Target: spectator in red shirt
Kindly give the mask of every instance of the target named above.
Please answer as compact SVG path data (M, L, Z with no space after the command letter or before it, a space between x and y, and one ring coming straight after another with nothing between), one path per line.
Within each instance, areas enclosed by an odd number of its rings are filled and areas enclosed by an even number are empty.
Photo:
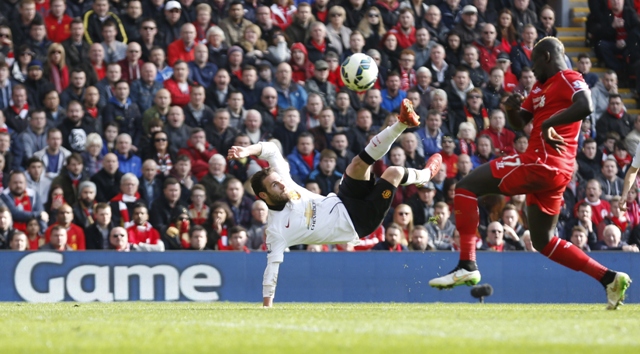
M169 79L164 81L164 87L170 92L172 104L182 107L186 106L190 100L190 86L188 80L187 82L189 72L188 65L186 62L180 60L175 63L173 76Z
M44 18L48 38L53 42L60 43L69 38L71 34L70 25L73 19L65 13L67 8L65 0L51 0L49 15Z
M397 31L396 38L398 42L398 46L404 49L411 47L416 41L416 34L415 21L412 10L408 8L402 8L400 12L398 24L394 27Z
M178 154L187 156L191 160L192 172L198 180L202 179L208 172L208 161L213 155L217 154L217 150L206 141L205 131L201 128L194 128L191 132L190 138L187 143L187 146L179 150Z
M132 244L146 243L147 244L158 244L160 241L160 233L148 222L149 216L148 209L143 203L137 203L133 209L133 225L127 228L128 238L128 242Z
M229 247L226 251L241 251L246 253L250 253L250 249L246 246L247 240L247 233L245 228L241 226L235 226L230 229L229 234L230 234L229 241Z
M455 142L453 138L449 136L442 137L442 149L440 153L442 157L443 164L447 165L446 170L446 178L455 178L458 172L457 166L458 162L458 156L454 152L456 146Z
M600 198L602 192L600 183L596 179L592 179L587 182L586 191L586 198L580 202L576 203L576 207L573 213L577 213L578 207L584 202L590 205L592 210L592 221L593 225L598 225L608 216L611 211L610 204L606 201Z
M45 241L50 242L52 231L56 226L60 226L66 230L67 240L67 244L74 250L86 250L85 241L85 237L83 229L73 223L73 211L71 206L65 203L58 209L57 222L48 228L45 233Z
M293 0L276 0L271 7L272 17L275 25L285 30L293 23L293 16L296 12L296 7Z
M308 58L308 53L306 47L301 43L296 43L291 46L291 57L290 64L292 68L292 80L300 85L305 86L305 81L309 80L313 77L314 69L314 65Z
M58 225L53 225L50 229L50 241L38 249L43 250L68 251L74 250L67 243L67 233L66 229L62 226Z
M177 61L180 60L187 62L195 60L195 51L196 29L194 25L190 23L187 23L181 26L180 38L170 44L167 50L168 56L167 61L170 66L174 66Z
M105 56L103 46L99 43L95 43L90 46L89 52L89 59L91 67L94 71L92 73L88 73L88 77L93 79L91 81L97 82L103 80L106 75L107 65L104 60Z
M206 195L206 188L201 184L195 184L191 189L191 198L190 196L191 203L188 208L189 215L191 220L194 225L204 225L210 213L210 209L205 202L207 198Z
M503 52L497 55L496 66L503 70L504 74L503 88L506 92L510 93L518 86L519 82L516 76L511 71L511 62L509 54L505 52Z
M490 127L480 132L480 135L488 135L492 140L494 148L494 154L497 156L507 156L515 153L514 141L515 139L515 133L505 128L505 116L503 110L496 109L491 112L490 119Z
M482 68L485 72L489 73L492 68L496 66L498 55L503 52L506 52L500 42L496 41L497 34L495 26L490 23L488 23L483 26L480 40L475 42L474 45L478 48L479 54L479 60Z
M212 10L210 5L205 3L201 3L196 6L196 19L192 22L195 27L196 35L196 42L206 44L206 34L209 28L213 26L211 22L211 16Z

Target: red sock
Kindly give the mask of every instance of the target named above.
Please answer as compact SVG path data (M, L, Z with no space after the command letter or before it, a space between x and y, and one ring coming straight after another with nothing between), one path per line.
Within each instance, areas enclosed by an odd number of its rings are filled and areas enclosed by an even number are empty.
M479 221L479 214L477 196L473 193L467 190L460 188L455 189L454 206L456 218L457 229L460 234L460 260L476 261L476 238Z
M608 269L591 258L578 248L571 243L554 236L549 243L544 248L541 253L553 261L574 270L582 272L600 281Z

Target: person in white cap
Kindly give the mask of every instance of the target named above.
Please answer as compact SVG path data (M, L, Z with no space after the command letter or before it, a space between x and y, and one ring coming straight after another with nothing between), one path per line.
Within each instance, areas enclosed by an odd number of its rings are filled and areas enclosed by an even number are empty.
M182 10L182 6L178 1L170 0L164 5L164 16L157 22L158 30L158 35L161 44L165 49L173 42L180 39L180 33L181 27L184 21L181 20Z
M461 21L456 24L452 31L456 33L460 36L461 44L463 46L470 44L474 42L479 39L479 34L477 29L478 17L478 12L475 6L471 5L467 5L462 8L461 14Z

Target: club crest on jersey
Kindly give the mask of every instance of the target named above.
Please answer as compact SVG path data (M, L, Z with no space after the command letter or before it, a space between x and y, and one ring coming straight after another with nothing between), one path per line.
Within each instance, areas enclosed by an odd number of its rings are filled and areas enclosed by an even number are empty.
M546 98L545 95L542 95L542 96L534 98L533 101L534 107L533 107L534 109L539 108L543 108L545 105Z
M390 198L392 194L391 190L387 190L389 189L382 191L382 196L384 199L388 199Z

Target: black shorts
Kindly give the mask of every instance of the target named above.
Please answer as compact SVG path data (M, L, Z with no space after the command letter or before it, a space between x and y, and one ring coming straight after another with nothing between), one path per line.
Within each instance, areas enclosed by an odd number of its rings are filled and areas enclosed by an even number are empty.
M345 174L339 186L339 191L338 196L342 201L346 208L354 225L356 231L361 238L369 235L378 228L384 219L390 207L395 195L396 187L384 179L380 179L376 182L373 178L367 181L356 180Z

